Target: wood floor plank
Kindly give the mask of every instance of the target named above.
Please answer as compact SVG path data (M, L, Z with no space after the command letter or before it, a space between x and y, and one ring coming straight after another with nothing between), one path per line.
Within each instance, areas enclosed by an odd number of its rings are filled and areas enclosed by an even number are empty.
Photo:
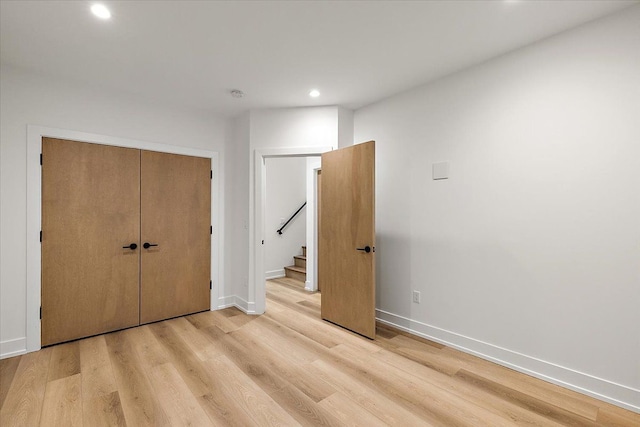
M411 333L395 328L380 322L377 322L376 326L377 328L377 333L382 333L383 337L387 339L390 339L398 335L402 335L416 341L429 345L438 349L441 349L447 347L444 345L412 334Z
M138 355L139 358L145 362L145 367L151 367L163 364L169 362L170 358L162 345L158 341L148 325L145 325L137 328L133 328L123 331L124 335L128 342L132 343L133 347Z
M41 426L61 426L78 427L83 425L81 386L81 374L71 375L47 382L40 423Z
M506 426L511 425L509 421L444 389L436 387L424 387L416 378L400 370L394 370L373 358L367 353L354 351L346 344L342 344L331 350L343 356L342 360L336 360L335 366L357 378L372 389L391 398L407 409L424 419L438 424L455 426L474 425ZM370 368L365 371L358 366L366 366Z
M118 391L102 395L86 400L83 397L83 424L86 426L96 427L123 426L127 425L124 413L121 404Z
M373 341L326 321L322 320L319 316L313 319L306 318L301 322L286 317L275 315L273 316L261 316L261 321L268 323L271 319L271 328L275 331L296 341L302 344L308 345L308 340L312 340L327 346L328 341L331 347L346 341L364 351L369 352L376 352L380 350L380 346ZM314 351L317 351L317 347L313 346Z
M166 322L150 324L149 326L151 330L168 354L173 365L180 373L184 379L192 393L197 396L205 395L214 385L209 374L202 364L200 359L191 351L179 333Z
M96 336L79 341L80 357L80 362L82 378L82 391L83 401L88 401L95 398L110 395L118 390L113 373L106 343L104 336Z
M411 412L403 408L390 399L385 396L375 392L349 376L322 360L314 361L309 367L309 370L335 387L341 392L353 400L359 405L390 426L422 426L437 425L434 423L430 423L420 418Z
M400 347L395 347L394 352L430 368L451 376L458 372L462 367L462 365L456 361L448 358L446 354L439 353L437 349L432 350L426 345L424 349L420 350L414 348Z
M78 341L75 341L54 346L50 364L48 379L49 382L58 379L79 374L81 369L80 362L80 350Z
M253 422L251 417L243 411L231 397L222 392L221 381L214 372L207 368L196 355L192 354L176 330L164 322L148 325L151 330L166 351L170 359L187 385L209 417L216 424L243 426L249 425ZM221 334L225 334L214 326L210 328L216 328Z
M171 362L151 368L151 380L159 400L169 419L170 424L174 426L180 425L187 426L205 426L213 424L185 383Z
M561 424L534 412L529 411L504 399L498 399L482 390L456 378L439 372L391 351L384 350L371 356L385 363L390 368L398 368L411 375L414 380L424 382L424 387L437 387L448 390L453 393L506 419L510 420L517 425L540 426L560 426Z
M271 318L276 321L287 326L295 331L308 337L328 348L338 345L342 340L332 333L324 328L309 323L306 319L293 316L291 316L285 312L268 312L263 316Z
M295 279L287 277L283 277L274 279L270 280L270 282L276 283L279 285L295 291L299 291L304 290L305 283ZM313 294L321 295L317 292L310 293L305 291L309 295L315 295Z
M4 427L15 426L36 426L40 424L40 420L46 387L49 366L52 352L51 347L35 352L26 354L22 356L0 413L0 425Z
M327 412L306 395L263 363L261 355L255 354L252 349L247 349L230 334L226 334L216 327L205 329L220 345L225 355L248 376L266 392L298 422L303 425L339 425L339 421L331 414Z
M215 344L202 333L191 323L186 318L176 318L166 322L183 338L183 339L188 348L202 361L220 355L220 351L216 348ZM230 320L233 317L229 317Z
M9 358L0 360L0 409L2 408L17 369L21 358L21 356L17 356Z
M213 324L225 332L231 332L237 330L239 327L228 317L217 312L211 312L207 316L213 320Z
M344 426L355 427L365 426L372 427L383 427L387 425L381 420L363 408L354 401L342 393L337 392L320 401L320 405L324 407L338 418Z
M216 311L220 314L226 317L233 317L244 314L242 311L235 307L230 307L228 308L223 309Z
M219 357L207 360L204 364L220 376L219 384L227 395L239 404L242 409L252 417L256 425L275 426L293 426L299 424L263 390L225 356L219 356Z
M612 427L636 427L640 426L640 414L619 408L612 405L606 405L606 406L599 408L597 419L598 424L600 424Z
M563 408L575 414L592 421L596 419L598 410L594 400L589 397L521 373L448 347L443 349L443 353L455 360L463 362L463 368L467 371L533 397L549 404Z
M246 326L244 330L255 335L264 337L266 345L273 348L277 351L282 353L284 357L288 359L293 363L310 363L317 359L318 355L304 346L299 344L298 339L293 339L280 333L280 325L269 324L265 325L266 322L261 319Z
M503 399L516 403L523 407L536 413L544 414L546 416L568 426L596 426L597 423L587 418L580 416L560 407L553 405L529 395L492 381L481 376L465 370L460 370L455 376L475 385L483 390Z
M104 335L107 346L114 375L118 388L120 400L127 424L134 426L168 426L170 423L158 400L155 390L145 373L144 363L133 350L133 344L126 340L124 331Z
M267 345L258 337L245 330L239 330L232 333L233 338L246 348L250 348L260 354L267 365L276 373L284 378L314 401L319 402L337 391L331 385L308 372L308 364L302 364L292 363L289 359L282 357L282 353L275 350Z

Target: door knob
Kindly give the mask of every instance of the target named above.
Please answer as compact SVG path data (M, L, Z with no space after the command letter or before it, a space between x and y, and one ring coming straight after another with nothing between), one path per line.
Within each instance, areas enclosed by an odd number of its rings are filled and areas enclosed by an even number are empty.
M131 243L131 244L127 246L123 246L123 249L128 249L126 248L133 250L135 250L137 248L137 244L135 243Z
M356 248L357 250L367 252L365 253L369 253L371 252L371 248L370 246L366 246L363 248Z
M150 247L154 247L159 245L157 244L152 244L147 242L146 241L143 245L144 248L147 249Z

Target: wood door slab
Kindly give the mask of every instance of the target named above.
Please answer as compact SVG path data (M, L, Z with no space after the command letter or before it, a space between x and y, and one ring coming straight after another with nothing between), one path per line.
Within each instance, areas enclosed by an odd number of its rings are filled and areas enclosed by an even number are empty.
M141 241L159 245L141 249L141 313L140 322L146 323L210 309L210 282L211 238L210 228L211 222L211 182L210 178L211 164L210 159L148 151L142 151L141 164Z
M122 248L132 243L139 245L140 221L140 150L47 138L43 138L42 195L42 342L43 346L133 326L139 323L139 249L133 250Z
M322 291L321 310L322 318L365 336L373 339L375 335L375 143L372 141L322 154L321 226L319 228L319 248L318 273L319 287ZM369 247L369 252L357 249Z

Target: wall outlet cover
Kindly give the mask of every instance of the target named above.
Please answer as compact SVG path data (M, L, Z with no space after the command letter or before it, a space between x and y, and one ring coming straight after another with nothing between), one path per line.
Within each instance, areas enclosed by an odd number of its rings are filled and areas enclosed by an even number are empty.
M420 292L418 291L413 291L413 302L416 303L420 303Z

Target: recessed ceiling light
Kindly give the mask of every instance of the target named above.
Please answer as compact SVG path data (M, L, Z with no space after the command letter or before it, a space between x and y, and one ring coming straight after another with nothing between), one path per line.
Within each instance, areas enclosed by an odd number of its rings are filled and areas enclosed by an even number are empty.
M244 92L240 90L236 89L234 89L230 91L231 96L235 98L241 98L244 96Z
M110 12L104 5L100 4L95 4L91 6L91 10L94 15L101 19L105 20L110 18L111 17L111 13Z
M320 92L318 90L314 89L310 91L309 95L314 98L319 96L320 94Z

